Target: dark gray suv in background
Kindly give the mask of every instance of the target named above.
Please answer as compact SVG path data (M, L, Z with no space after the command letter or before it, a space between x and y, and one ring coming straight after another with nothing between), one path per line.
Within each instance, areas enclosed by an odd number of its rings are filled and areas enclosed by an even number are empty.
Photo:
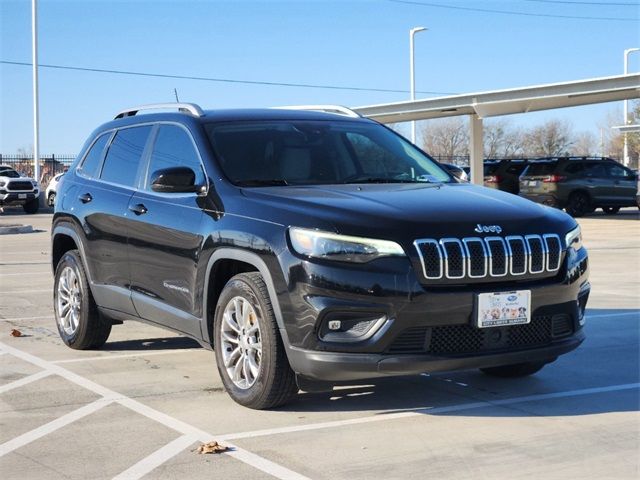
M592 212L597 208L601 208L607 214L616 214L622 207L636 206L637 182L637 174L633 171L610 158L576 157L551 157L539 159L530 163L520 177L520 195L528 199L551 206L565 209L572 216L579 217Z

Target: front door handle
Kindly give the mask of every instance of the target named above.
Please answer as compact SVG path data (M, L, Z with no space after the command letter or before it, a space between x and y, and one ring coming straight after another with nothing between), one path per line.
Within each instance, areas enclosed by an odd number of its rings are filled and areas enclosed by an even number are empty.
M147 213L147 208L142 204L138 204L130 206L129 205L129 209L137 215L141 215Z
M92 200L92 196L90 193L86 193L84 194L83 194L78 197L81 202L85 204L91 202Z

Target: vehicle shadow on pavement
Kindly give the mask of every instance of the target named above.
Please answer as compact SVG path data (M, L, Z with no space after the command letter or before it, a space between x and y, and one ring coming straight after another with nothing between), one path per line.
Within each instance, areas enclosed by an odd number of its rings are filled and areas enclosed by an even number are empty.
M637 221L640 220L640 210L636 208L631 209L622 210L616 214L612 215L605 214L604 212L600 211L585 215L577 220L584 219L611 220L633 220Z
M107 342L101 350L106 351L155 351L160 350L183 349L201 348L200 344L196 341L190 338L177 336L179 337L171 337L151 338L131 340L123 340Z

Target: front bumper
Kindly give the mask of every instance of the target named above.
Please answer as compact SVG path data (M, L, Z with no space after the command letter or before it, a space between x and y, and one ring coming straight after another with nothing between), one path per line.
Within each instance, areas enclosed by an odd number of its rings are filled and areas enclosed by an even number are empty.
M552 361L558 356L577 348L583 340L584 312L590 291L588 280L588 258L585 250L567 252L564 264L557 276L543 280L429 287L421 285L409 263L390 259L363 267L346 267L294 261L290 269L288 291L280 296L284 320L287 354L293 370L301 376L315 380L334 382L383 376L477 368L533 361ZM476 296L485 292L505 292L530 289L532 320L528 325L479 329L474 326ZM348 318L348 314L374 319L386 318L385 322L369 335L361 336L362 340L350 342L327 341L327 323L334 318Z
M36 199L39 195L39 191L31 192L9 192L5 191L4 193L0 193L0 204L4 205L8 205L23 204L32 200Z
M482 368L536 361L553 361L559 356L577 348L585 338L583 330L579 330L576 334L566 339L543 347L513 351L492 352L480 355L471 355L448 357L442 357L431 355L395 355L373 354L356 354L312 351L293 348L288 352L290 361L306 378L330 382L350 381L392 375L406 375Z

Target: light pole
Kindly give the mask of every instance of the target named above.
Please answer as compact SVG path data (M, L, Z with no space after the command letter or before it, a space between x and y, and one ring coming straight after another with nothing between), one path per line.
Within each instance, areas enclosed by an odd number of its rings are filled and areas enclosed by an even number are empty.
M624 132L623 157L623 164L627 167L629 164L628 145L627 134L628 133ZM628 73L628 58L629 54L633 52L640 51L640 48L631 48L624 50L624 74L627 75ZM628 125L628 100L624 100L624 107L623 111L624 117L623 125Z
M425 27L415 27L410 30L409 34L410 40L410 89L411 101L415 100L415 73L414 62L415 64L414 55L414 37L416 33L427 30ZM416 139L416 122L412 120L411 125L411 140L415 145Z
M33 88L33 111L34 133L34 174L33 178L38 182L40 182L39 146L39 115L38 60L38 42L37 11L37 0L32 0L32 66ZM42 199L44 195L40 195L40 199Z

